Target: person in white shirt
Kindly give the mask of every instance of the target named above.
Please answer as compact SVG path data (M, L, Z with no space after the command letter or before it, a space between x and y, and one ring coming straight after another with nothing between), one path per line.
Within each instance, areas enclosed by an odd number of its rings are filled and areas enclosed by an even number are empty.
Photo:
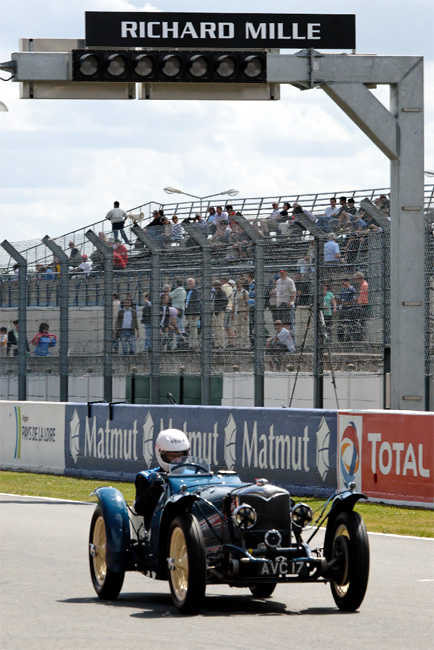
M276 297L276 314L278 319L290 325L290 329L293 340L295 341L295 309L296 287L293 279L289 277L284 269L279 270L279 280L277 280L275 289L274 290Z
M268 353L273 355L274 358L270 362L271 369L274 369L274 361L276 364L276 369L280 369L285 359L285 355L295 351L294 341L288 328L284 326L281 320L276 320L274 325L275 327L275 334L269 337L266 342L266 349Z
M82 257L82 261L74 271L70 272L70 277L74 276L75 275L79 275L84 274L87 279L90 275L92 268L92 264L89 260L87 256L88 255L83 254Z
M125 211L119 207L119 201L114 201L114 207L107 213L106 218L111 222L112 226L112 230L115 241L118 241L120 232L123 239L128 246L130 243L125 233L124 229L124 225L127 218L127 215Z
M340 207L336 205L336 199L337 198L334 197L330 198L330 205L325 208L324 215L325 217L329 218L335 215L339 212L340 208Z

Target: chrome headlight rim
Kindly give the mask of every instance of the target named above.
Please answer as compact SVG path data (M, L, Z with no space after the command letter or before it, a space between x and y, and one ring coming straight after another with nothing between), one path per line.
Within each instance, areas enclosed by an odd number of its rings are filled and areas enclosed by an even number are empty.
M255 509L251 505L246 503L243 503L234 510L232 517L233 521L237 527L243 530L249 530L256 524L257 520L257 514Z

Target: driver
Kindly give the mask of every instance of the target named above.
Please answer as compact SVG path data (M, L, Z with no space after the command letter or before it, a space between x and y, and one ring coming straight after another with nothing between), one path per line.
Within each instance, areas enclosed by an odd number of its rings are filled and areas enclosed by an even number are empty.
M156 456L159 466L153 469L143 471L137 474L135 481L136 492L136 496L134 504L134 509L137 514L145 516L145 527L148 528L153 513L160 497L163 491L164 477L169 470L170 463L177 462L182 458L189 454L190 444L188 439L184 432L178 429L167 429L160 432L155 443L155 450Z

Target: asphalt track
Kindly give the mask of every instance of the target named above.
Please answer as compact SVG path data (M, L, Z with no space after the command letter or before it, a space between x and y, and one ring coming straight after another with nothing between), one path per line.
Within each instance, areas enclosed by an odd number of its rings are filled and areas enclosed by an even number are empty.
M260 650L267 648L328 650L338 648L428 650L434 648L434 540L376 535L370 535L371 571L368 592L359 612L345 615L336 609L328 586L320 584L298 585L279 585L270 600L253 600L247 591L221 586L209 586L204 608L198 617L186 617L179 615L172 604L167 583L153 581L135 573L128 573L118 602L103 603L95 596L89 577L87 555L88 529L94 505L2 495L0 499L0 541L1 609L0 650L82 650L115 650L157 648L191 649Z

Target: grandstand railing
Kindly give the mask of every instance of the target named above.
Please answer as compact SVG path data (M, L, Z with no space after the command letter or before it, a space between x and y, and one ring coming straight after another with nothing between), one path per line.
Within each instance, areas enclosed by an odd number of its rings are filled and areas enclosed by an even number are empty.
M331 192L304 194L285 194L278 196L243 198L232 197L224 202L214 199L210 200L163 203L152 201L147 202L127 210L127 215L137 215L143 212L143 219L140 225L145 226L152 218L152 214L155 209L163 209L167 216L177 214L181 221L186 218L193 216L201 210L203 217L207 215L209 207L219 205L232 205L236 212L241 212L245 218L251 221L259 220L268 216L272 210L272 203L276 201L281 205L286 201L292 205L295 201L311 212L317 217L321 215L329 204L329 200L331 196L353 198L357 205L362 199L367 198L373 200L382 194L389 194L390 188L371 188L358 190L342 190ZM104 219L52 239L68 254L69 249L68 244L73 241L82 254L90 255L95 250L84 234L90 229L96 233L103 232L109 238L111 234L111 225L108 220ZM35 264L39 263L45 266L52 262L52 256L46 246L40 243L27 248L20 246L18 250L27 261L29 270L34 270ZM434 209L434 184L425 185L424 192L425 211ZM14 262L3 250L0 259L0 275L6 275L10 273ZM135 239L131 232L132 219L125 229L130 241Z

